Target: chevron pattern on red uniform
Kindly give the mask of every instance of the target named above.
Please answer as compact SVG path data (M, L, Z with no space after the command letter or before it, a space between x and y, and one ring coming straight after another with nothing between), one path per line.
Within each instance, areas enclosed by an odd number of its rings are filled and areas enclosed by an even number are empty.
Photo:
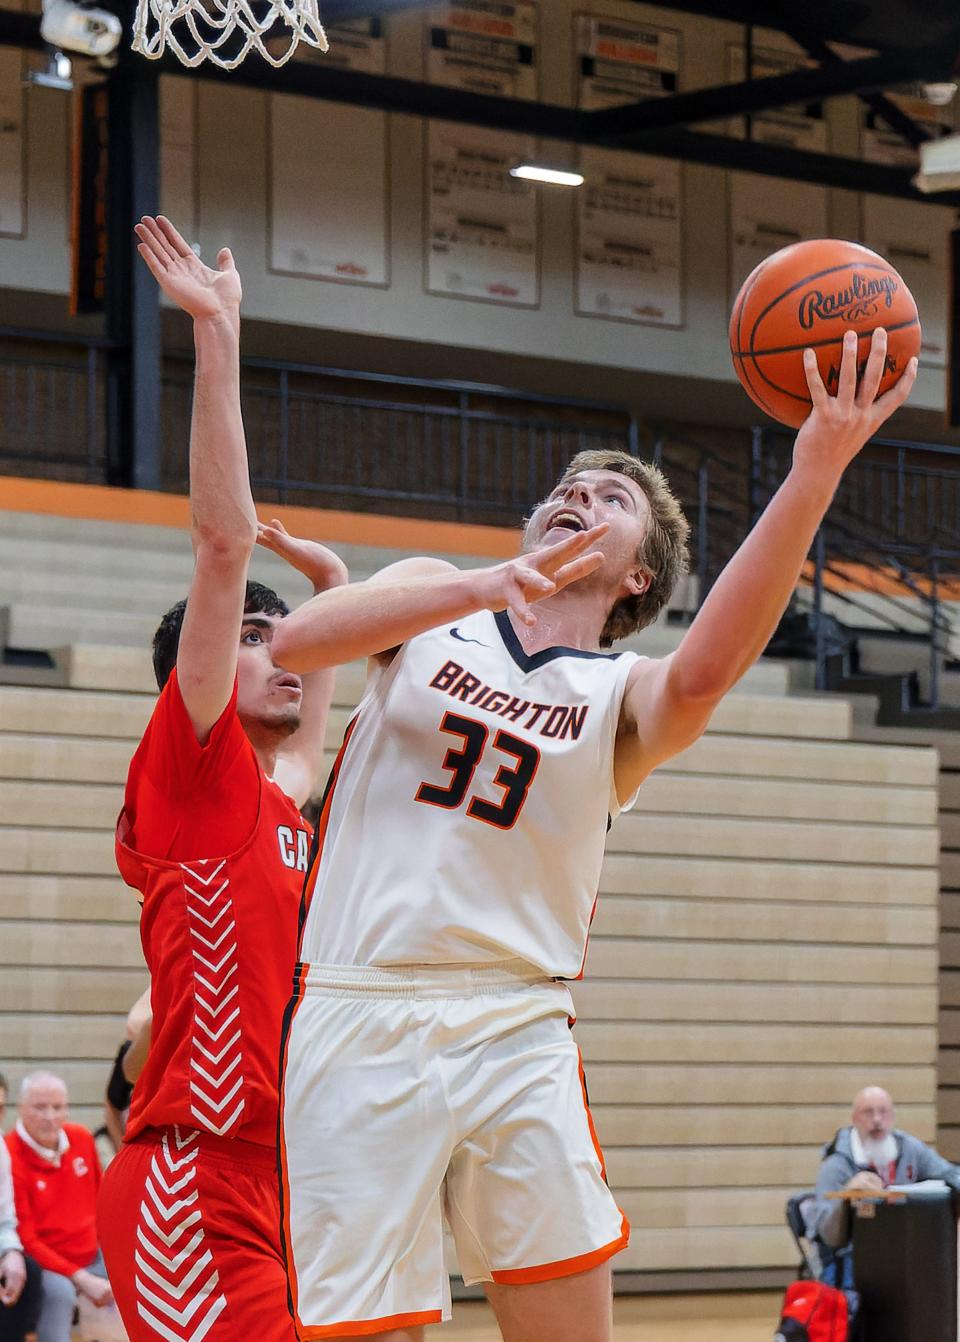
M219 1136L227 1135L239 1122L243 1111L242 1034L240 1019L236 930L226 860L210 860L180 865L189 917L194 968L194 1023L191 1054L191 1110L199 1126Z
M196 1130L183 1137L176 1127L172 1135L165 1133L160 1147L153 1157L141 1205L137 1228L135 1288L139 1316L167 1342L201 1342L226 1306L226 1298L219 1289L219 1275L210 1250L206 1247L202 1212L196 1182L199 1134Z

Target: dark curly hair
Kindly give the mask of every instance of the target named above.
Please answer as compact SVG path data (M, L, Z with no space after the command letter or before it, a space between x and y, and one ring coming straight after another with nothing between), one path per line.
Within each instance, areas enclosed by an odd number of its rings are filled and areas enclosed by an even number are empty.
M679 502L659 468L622 451L588 450L579 453L570 461L558 483L563 484L571 477L585 471L611 471L625 476L639 486L648 501L651 518L649 529L638 552L638 560L651 576L650 586L641 595L624 597L615 604L609 614L600 639L601 647L610 647L613 642L652 624L666 605L677 584L687 573L689 564L688 541L690 529Z
M163 689L176 663L182 626L188 600L184 599L175 604L163 617L153 637L152 646L153 667L159 690ZM248 581L246 585L244 614L285 615L289 614L289 607L274 590L260 583Z

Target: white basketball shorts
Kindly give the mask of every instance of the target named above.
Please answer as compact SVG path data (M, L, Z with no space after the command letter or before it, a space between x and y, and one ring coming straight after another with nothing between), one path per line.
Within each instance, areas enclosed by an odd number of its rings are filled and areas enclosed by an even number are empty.
M603 1161L588 1108L580 1054L571 1037L572 1002L565 984L532 977L521 961L487 968L395 968L301 965L285 1034L280 1132L285 1242L297 1330L301 1339L348 1336L441 1321L449 1316L449 1289L443 1254L444 1215L453 1234L465 1282L531 1283L574 1274L598 1265L626 1245L630 1229L606 1185Z

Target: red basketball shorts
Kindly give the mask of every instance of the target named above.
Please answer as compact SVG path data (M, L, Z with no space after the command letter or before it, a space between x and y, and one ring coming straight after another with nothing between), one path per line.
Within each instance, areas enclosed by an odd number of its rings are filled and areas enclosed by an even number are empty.
M98 1206L98 1235L114 1294L131 1342L250 1342L296 1342L287 1300L288 1287L281 1248L276 1162L274 1150L237 1139L221 1139L190 1129L172 1128L159 1132L152 1129L124 1147L104 1174Z

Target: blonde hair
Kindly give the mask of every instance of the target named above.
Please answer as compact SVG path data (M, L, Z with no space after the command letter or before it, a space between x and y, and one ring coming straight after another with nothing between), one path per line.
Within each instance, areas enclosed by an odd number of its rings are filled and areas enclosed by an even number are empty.
M650 509L650 525L637 554L637 559L652 579L643 594L621 598L610 611L601 636L601 646L608 647L614 642L653 623L666 605L677 584L687 573L689 564L688 543L690 528L679 502L659 468L621 451L589 450L579 453L570 461L559 483L585 471L610 471L623 475L638 485L646 498Z

